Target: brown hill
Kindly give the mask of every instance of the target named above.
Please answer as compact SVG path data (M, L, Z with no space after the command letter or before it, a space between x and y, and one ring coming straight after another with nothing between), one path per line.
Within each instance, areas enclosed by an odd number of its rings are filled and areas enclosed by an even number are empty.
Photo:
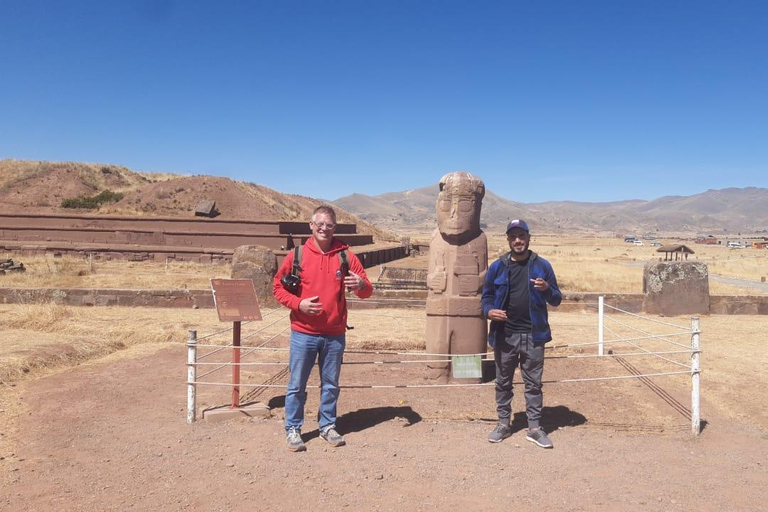
M146 216L192 216L196 205L203 200L214 200L221 218L252 220L308 220L315 207L323 202L309 197L285 194L256 184L239 182L226 178L206 176L185 177L169 174L140 173L121 166L67 162L60 163L10 160L0 160L0 211L42 213L81 213L111 215ZM94 210L74 210L61 207L62 200L82 196L94 196L106 190L122 193L124 197L116 202L103 204ZM342 209L337 207L339 222L357 224L358 233L371 234L379 241L397 239L396 235L377 228Z

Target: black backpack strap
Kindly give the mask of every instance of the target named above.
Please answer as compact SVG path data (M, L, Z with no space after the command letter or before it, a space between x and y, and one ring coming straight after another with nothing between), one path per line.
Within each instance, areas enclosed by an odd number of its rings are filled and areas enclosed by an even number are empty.
M294 253L291 274L297 277L302 270L300 266L302 253L302 245L299 245L294 248Z

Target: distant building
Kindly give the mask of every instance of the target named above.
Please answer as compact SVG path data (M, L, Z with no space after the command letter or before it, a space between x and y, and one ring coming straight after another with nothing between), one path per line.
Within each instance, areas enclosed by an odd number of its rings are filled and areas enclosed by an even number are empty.
M695 243L698 244L712 245L716 245L719 243L717 239L717 238L712 235L708 235L704 236L697 236Z
M688 259L688 254L694 254L693 250L684 245L679 244L677 245L670 245L659 247L656 252L665 253L664 261L670 261L674 260L677 261L679 256L679 260Z

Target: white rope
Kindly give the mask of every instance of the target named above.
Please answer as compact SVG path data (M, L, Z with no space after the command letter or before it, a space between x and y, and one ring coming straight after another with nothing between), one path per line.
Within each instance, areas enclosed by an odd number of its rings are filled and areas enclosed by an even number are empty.
M449 384L398 385L340 385L339 388L344 389L383 389L406 388L441 388L480 387L495 386L495 382L489 382L485 383ZM670 372L622 376L553 380L544 380L541 384L588 382L631 379L636 378L666 376L673 375L690 374L690 371L680 371L678 372ZM279 388L284 389L287 385L271 384L248 384L240 383L239 387L270 388ZM232 383L216 383L195 381L190 384L233 387ZM319 385L307 386L308 389L320 389ZM521 384L521 382L514 382L513 384Z
M609 308L631 316L637 317L652 322L661 324L685 330L690 332L690 327L686 326L682 326L675 324L654 319L633 313L626 311L608 304L604 302L604 306Z
M397 364L414 364L437 363L450 363L450 359L442 359L438 360L395 361L343 361L342 365L357 365L372 364L376 365ZM267 366L280 365L284 366L290 364L287 362L268 362L230 363L214 363L201 363L189 364L186 366L199 366L223 364L230 366Z
M349 316L355 317L362 316L370 316L384 318L408 319L412 319L425 320L427 315L413 316L406 316L402 315L398 316L394 315L386 315L375 313L361 313L360 310L351 310L355 312Z
M610 320L618 324L640 333L647 335L651 335L651 333L643 330L625 322L623 322L614 318L610 315L605 315L605 318ZM683 344L666 339L662 337L661 340L671 344L677 346L684 348L689 348L688 346ZM679 333L682 334L691 334L690 328L687 333Z
M280 322L286 319L290 314L290 313L287 314L279 318L273 322L245 336L241 337L241 340L245 340L250 338L255 335Z
M228 332L233 330L233 327L229 327L223 329L201 337L197 338L199 340L204 340L215 336L224 333Z
M419 303L416 305L423 304L427 299L417 299L397 298L395 299L381 299L377 300L373 299L347 299L348 303L358 304L359 303L382 304L387 304L407 302Z
M593 358L616 357L646 356L650 355L667 354L691 354L690 350L686 351L673 351L653 352L643 351L645 352L625 353L618 353L601 355L595 354L575 355L549 356L545 356L545 359L574 359ZM640 346L639 349L644 350Z
M655 357L678 366L682 367L689 368L689 364L682 363L669 358L666 358L660 355L656 355ZM647 349L635 343L628 343L641 351L642 350L649 354L655 354ZM618 334L612 330L608 327L604 325L604 329L608 330L611 334ZM690 354L690 348L687 352Z
M607 344L634 341L657 338L661 337L686 335L691 333L672 333L674 334L653 335L635 338L626 338L614 340L606 340L602 343ZM545 346L545 348L550 350L566 348L600 345L600 341L596 342L591 342L571 344L551 346Z
M213 345L197 344L198 347L212 347L210 346L218 347L217 349L210 352L202 355L198 357L198 360L209 357L214 354L219 352L225 348L234 347L234 345ZM258 333L263 331L286 318L289 315L286 315L273 322L243 337L241 337L241 341L249 338ZM233 330L231 328L227 330Z
M253 347L244 353L241 353L241 357L246 356L256 350L263 347L267 343L283 333L289 328L287 327L267 340L259 346ZM230 366L234 363L218 363L221 365L214 369L213 369L198 377L198 378L202 378L228 366ZM232 347L237 348L243 349L244 347Z
M672 359L663 357L664 356L657 355L656 357L667 362L674 364L678 366L689 368L688 364L681 363ZM651 351L634 343L628 343L638 349L646 352L649 354L653 354ZM611 334L619 335L615 331L604 325L604 329L608 330ZM678 345L677 343L673 343L674 345ZM690 349L686 352L690 353ZM667 339L663 341L668 341Z
M265 350L284 351L288 351L290 348L270 347L263 347L246 345L242 345L238 348L259 349ZM235 348L235 346L231 344L229 345L207 344L196 344L197 347L216 348L224 349L225 348ZM281 333L288 329L287 328L282 330Z

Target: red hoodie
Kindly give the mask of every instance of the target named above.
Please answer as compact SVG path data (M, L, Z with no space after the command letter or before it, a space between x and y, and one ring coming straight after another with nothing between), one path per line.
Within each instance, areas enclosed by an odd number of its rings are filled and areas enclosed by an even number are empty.
M349 248L347 245L334 237L330 251L323 253L317 246L314 239L310 238L303 246L300 265L302 269L299 273L301 283L298 296L291 293L284 288L280 281L283 276L291 273L294 251L287 254L273 280L273 294L276 300L291 310L291 329L310 334L331 334L336 335L345 333L347 317L346 301L339 252ZM356 290L355 294L360 298L367 298L372 295L373 289L359 260L354 254L347 250L347 258L350 270L364 279L367 285L361 290ZM317 315L308 315L298 309L301 299L318 296L323 311Z

